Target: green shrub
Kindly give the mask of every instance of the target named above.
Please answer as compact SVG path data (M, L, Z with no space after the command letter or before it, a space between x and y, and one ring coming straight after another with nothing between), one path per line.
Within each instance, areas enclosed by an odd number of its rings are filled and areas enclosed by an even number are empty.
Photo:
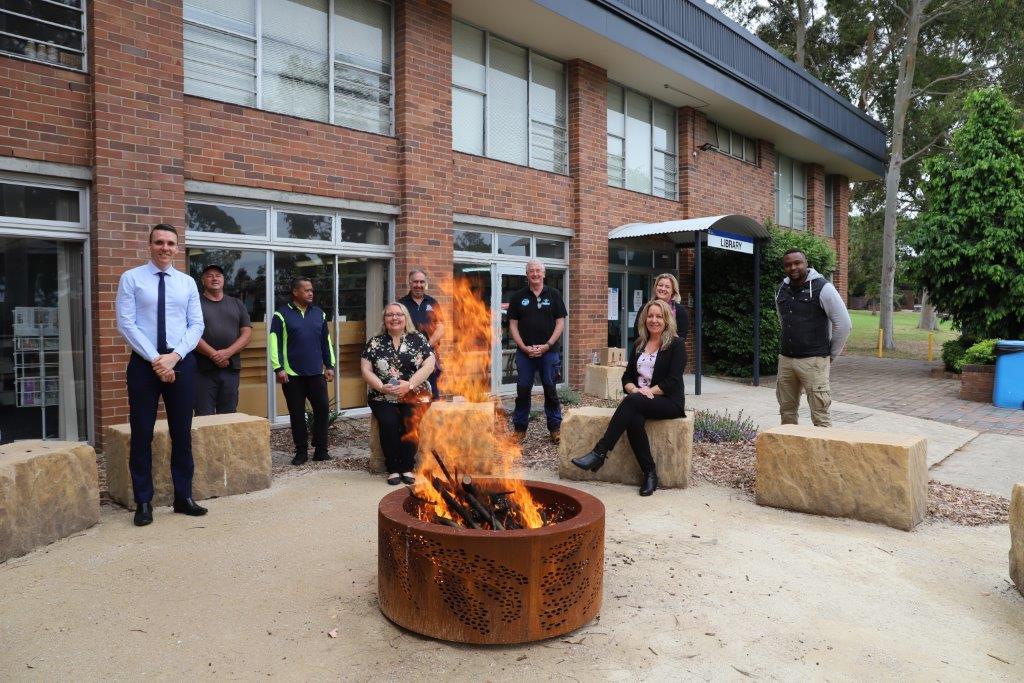
M944 366L947 371L960 373L959 365L969 345L968 341L963 336L943 343L941 353Z
M753 258L749 255L707 248L703 253L703 345L706 352L703 369L706 373L745 377L753 375ZM761 249L761 340L760 373L775 374L780 343L780 326L774 304L775 292L784 277L781 266L782 255L791 248L803 250L810 266L828 278L836 266L836 254L825 240L808 233L779 229L769 222L767 226L772 238Z
M568 386L563 386L558 392L560 402L562 405L575 406L580 405L581 399L581 393Z
M961 359L958 362L957 370L961 372L964 366L972 364L983 365L991 365L995 363L995 345L998 340L994 339L986 339L978 342L968 348Z

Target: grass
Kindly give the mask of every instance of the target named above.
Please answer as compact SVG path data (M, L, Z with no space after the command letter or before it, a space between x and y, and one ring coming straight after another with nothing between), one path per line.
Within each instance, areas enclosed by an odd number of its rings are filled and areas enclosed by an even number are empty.
M912 311L900 311L894 313L893 325L896 347L895 351L885 351L883 356L897 358L927 360L927 344L929 331L917 329L920 314ZM847 346L847 353L851 355L876 355L877 349L879 316L868 311L850 311L853 327ZM940 330L936 331L933 343L933 360L940 360L941 346L943 342L957 337L959 333L952 329L951 323L939 321Z

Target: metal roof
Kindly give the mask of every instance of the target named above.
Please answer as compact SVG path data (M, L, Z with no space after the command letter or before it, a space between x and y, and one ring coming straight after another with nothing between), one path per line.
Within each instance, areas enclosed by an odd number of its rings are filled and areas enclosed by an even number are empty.
M686 242L692 242L692 233L713 229L756 238L769 238L770 234L764 225L745 215L734 214L650 223L630 223L609 230L609 239L619 239L660 235L672 236L677 243L685 240L678 239L683 235L687 236Z

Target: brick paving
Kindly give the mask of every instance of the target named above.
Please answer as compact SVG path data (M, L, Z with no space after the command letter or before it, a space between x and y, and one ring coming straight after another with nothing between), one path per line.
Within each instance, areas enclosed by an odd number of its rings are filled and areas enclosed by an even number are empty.
M1024 436L1024 410L1000 408L990 404L961 400L958 396L960 380L932 377L930 371L941 364L923 361L855 356L842 356L833 363L831 378L833 400L884 410L909 416L939 421L983 433Z

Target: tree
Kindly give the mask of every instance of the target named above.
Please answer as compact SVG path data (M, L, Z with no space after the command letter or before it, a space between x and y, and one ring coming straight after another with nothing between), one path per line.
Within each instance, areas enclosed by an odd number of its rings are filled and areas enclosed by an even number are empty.
M967 92L993 82L1002 83L1017 102L1024 101L1024 41L1020 40L1024 19L1021 0L826 0L819 15L811 20L807 33L808 70L888 126L890 159L884 182L859 183L854 187L853 202L872 206L880 215L882 227L882 261L878 275L882 306L881 326L887 347L892 348L892 306L897 276L899 223L920 210L921 160L935 149L941 149L961 109ZM780 1L762 4L753 0L719 0L719 4L783 54L794 55L794 31L779 28L793 26L792 4Z
M1021 338L1024 334L1024 156L1024 135L1019 114L1005 94L996 88L974 92L966 98L966 120L953 132L951 152L929 158L925 165L926 182L924 186L925 207L911 243L918 255L913 264L914 274L929 293L936 307L959 327L963 335L971 339L1000 338Z

